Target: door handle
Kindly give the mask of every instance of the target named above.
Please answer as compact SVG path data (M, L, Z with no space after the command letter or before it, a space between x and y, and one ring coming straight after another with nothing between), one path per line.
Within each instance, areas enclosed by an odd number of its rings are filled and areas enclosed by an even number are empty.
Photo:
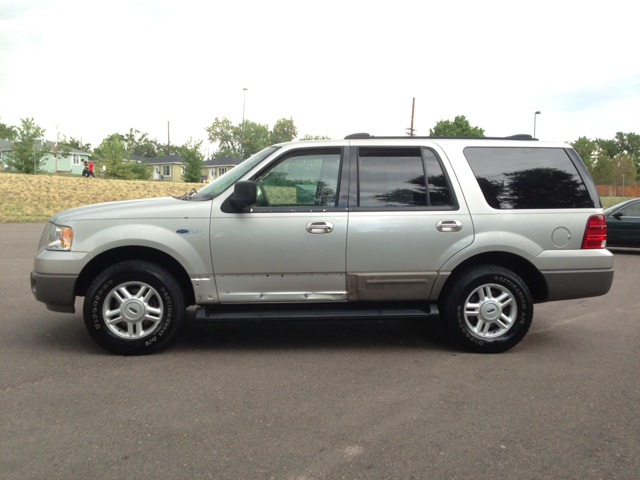
M331 222L309 222L306 226L306 231L309 233L314 234L329 233L333 231L334 227Z
M446 220L444 221L439 221L436 225L436 229L442 232L456 232L462 230L462 222L457 220Z

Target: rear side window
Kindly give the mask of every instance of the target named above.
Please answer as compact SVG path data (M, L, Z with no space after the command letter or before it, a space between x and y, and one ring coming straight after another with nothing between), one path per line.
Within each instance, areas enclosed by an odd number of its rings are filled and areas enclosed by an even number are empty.
M556 148L498 147L467 147L464 152L487 202L494 209L548 209L571 208L593 208L594 204L580 175L564 149Z
M450 186L437 157L431 150L419 148L371 147L361 147L358 152L359 194L358 206L371 208L382 207L415 207L432 208L443 207L450 209L457 206L452 196Z

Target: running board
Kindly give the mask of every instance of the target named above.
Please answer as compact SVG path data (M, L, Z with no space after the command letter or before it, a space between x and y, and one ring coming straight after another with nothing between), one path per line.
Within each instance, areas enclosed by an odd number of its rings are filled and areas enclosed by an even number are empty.
M387 303L383 304L365 303L351 304L347 303L295 304L223 305L197 307L195 314L195 322L250 321L279 320L297 320L301 321L320 320L374 320L397 319L417 319L438 314L437 304L401 302L403 303Z

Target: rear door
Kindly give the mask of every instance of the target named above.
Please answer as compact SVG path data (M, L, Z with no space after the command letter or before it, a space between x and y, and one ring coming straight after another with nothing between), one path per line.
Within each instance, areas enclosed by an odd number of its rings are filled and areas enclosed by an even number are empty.
M351 148L351 180L349 202L349 226L347 240L347 287L349 300L379 301L396 300L427 300L440 268L451 256L472 243L474 232L470 216L453 176L446 174L444 153L435 145L431 147L357 146Z

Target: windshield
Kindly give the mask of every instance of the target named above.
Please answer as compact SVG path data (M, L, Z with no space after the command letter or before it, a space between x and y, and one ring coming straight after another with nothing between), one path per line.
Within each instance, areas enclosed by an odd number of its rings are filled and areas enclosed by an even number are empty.
M262 150L230 170L209 184L198 191L196 195L199 197L215 198L264 159L280 147L271 146Z

